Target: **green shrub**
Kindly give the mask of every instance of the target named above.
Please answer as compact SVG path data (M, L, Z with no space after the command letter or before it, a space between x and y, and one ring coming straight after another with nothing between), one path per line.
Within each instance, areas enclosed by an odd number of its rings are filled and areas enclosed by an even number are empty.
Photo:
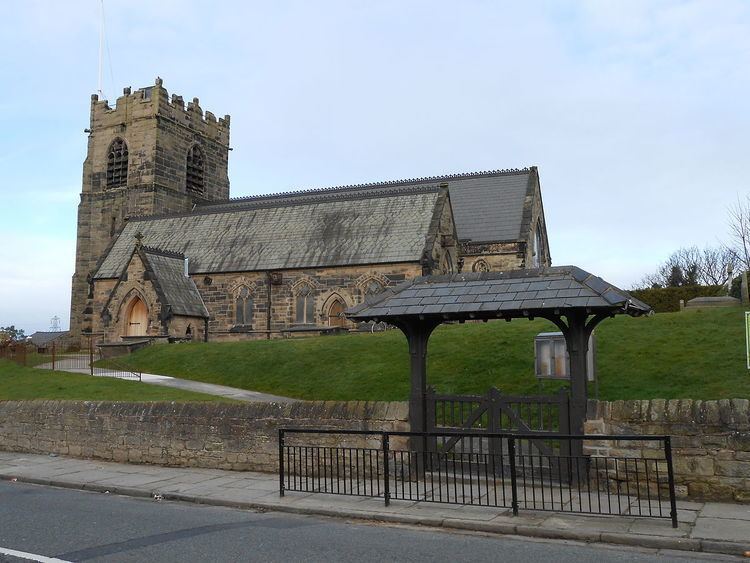
M676 312L680 310L679 305L680 299L686 303L691 299L698 297L707 297L720 296L726 293L724 286L682 286L678 287L652 288L632 290L628 293L651 306L655 312Z

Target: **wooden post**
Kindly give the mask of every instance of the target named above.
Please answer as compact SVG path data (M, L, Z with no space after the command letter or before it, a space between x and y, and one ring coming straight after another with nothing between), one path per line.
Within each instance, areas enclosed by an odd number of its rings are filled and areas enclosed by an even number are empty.
M588 396L587 385L587 364L588 336L586 321L588 316L584 310L577 310L568 315L568 329L565 335L570 363L570 380L571 384L569 418L571 435L582 435L586 412ZM570 445L571 456L582 456L582 441L574 440Z
M409 346L411 386L409 404L409 423L412 432L424 432L428 431L426 400L426 390L427 376L426 365L428 341L433 330L439 325L441 321L432 321L421 319L397 324L407 338ZM418 445L420 450L426 450L426 444L424 438L416 440L413 446Z
M90 375L92 376L94 375L93 356L93 335L89 335L89 363Z
M54 340L52 343L52 368L53 372L55 370L56 352L56 346Z

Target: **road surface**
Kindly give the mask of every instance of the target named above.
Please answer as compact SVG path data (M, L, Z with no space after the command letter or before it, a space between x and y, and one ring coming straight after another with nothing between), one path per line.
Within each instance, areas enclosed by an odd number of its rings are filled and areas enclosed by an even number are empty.
M577 563L642 561L646 562L715 561L720 558L681 553L661 554L648 550L593 546L562 541L554 542L373 524L351 523L340 520L275 513L260 513L235 509L142 499L3 481L0 485L0 561L149 561L166 562L283 561L362 562L375 561L491 561Z

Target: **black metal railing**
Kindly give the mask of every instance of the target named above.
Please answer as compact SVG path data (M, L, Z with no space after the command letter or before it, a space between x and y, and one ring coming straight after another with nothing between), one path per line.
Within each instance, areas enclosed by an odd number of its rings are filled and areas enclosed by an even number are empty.
M387 506L393 499L510 508L515 516L522 509L600 515L626 515L632 517L671 518L673 527L677 527L677 517L670 436L636 435L590 435L582 436L539 433L396 432L305 429L279 429L279 489L282 496L287 491L349 495L383 498ZM472 440L480 436L498 443L498 447L481 453L455 448L444 450L439 439ZM582 441L584 455L572 455L571 442ZM528 444L541 442L551 444L544 453ZM330 435L339 435L333 446Z
M46 354L37 358L36 367L42 369L49 369L55 371L63 371L101 377L108 377L141 381L143 376L140 372L121 365L116 359L105 359L106 366L97 365L103 358L95 336L85 340L83 349L71 350L59 347L54 343L49 347Z

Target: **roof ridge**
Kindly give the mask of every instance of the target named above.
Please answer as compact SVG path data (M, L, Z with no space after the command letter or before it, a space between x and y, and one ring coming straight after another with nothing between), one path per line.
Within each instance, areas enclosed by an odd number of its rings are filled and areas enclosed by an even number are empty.
M403 184L420 184L445 180L493 176L516 175L530 172L534 167L501 169L460 173L392 180L354 184L348 184L319 188L311 188L278 192L267 194L258 194L233 198L229 198L226 202L198 204L201 208L268 199L280 199L298 196L302 196L371 188L408 187Z
M159 255L167 257L175 258L185 260L185 254L176 251L160 249L160 248L143 245L141 248L146 253Z
M246 210L301 206L327 202L375 199L403 195L427 193L439 193L440 187L436 185L415 185L413 186L398 186L391 190L384 190L379 193L368 192L364 193L339 192L335 191L317 194L314 198L305 197L301 198L288 197L268 201L260 198L249 200L231 201L209 205L196 206L193 210L185 212L137 216L130 219L131 222L164 218L170 218L216 214Z

